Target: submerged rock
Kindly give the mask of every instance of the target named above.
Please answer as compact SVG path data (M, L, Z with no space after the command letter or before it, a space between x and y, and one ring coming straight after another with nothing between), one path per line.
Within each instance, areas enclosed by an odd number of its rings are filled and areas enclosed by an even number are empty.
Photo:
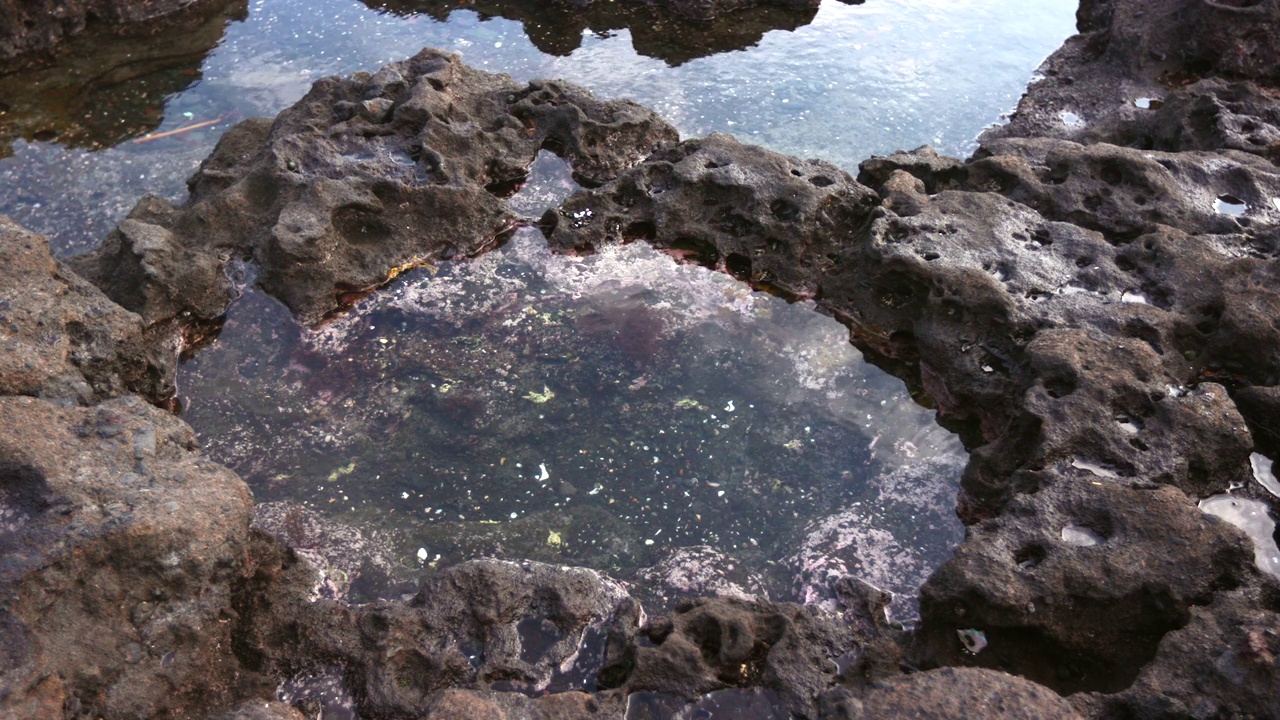
M193 180L186 207L146 199L98 252L72 262L147 324L217 319L237 289L227 275L231 261L249 257L262 267L261 284L306 320L322 317L410 264L483 252L518 220L502 200L542 148L568 158L584 187L540 223L553 248L585 254L608 242L642 241L794 298L808 298L847 325L868 357L901 375L973 449L958 507L969 537L923 587L921 627L910 645L884 624L885 596L845 575L831 582L828 610L762 600L698 599L647 621L622 586L590 570L488 560L454 566L432 577L412 601L352 606L314 594L316 571L266 535L247 536L247 498L231 478L179 452L164 457L223 480L162 542L114 546L145 518L127 511L170 496L177 474L152 479L162 441L136 420L90 419L141 404L121 399L94 409L60 409L34 399L0 399L13 418L39 415L12 436L2 541L19 549L9 567L22 589L2 620L22 690L2 702L58 707L69 697L102 714L128 715L113 682L166 691L163 709L257 696L229 691L231 667L269 676L310 712L344 704L370 716L619 712L628 693L642 706L692 714L730 706L799 716L868 717L909 710L1070 718L1074 713L1047 690L993 671L944 669L895 679L904 656L913 665L978 665L1018 673L1066 694L1090 717L1226 717L1275 715L1277 581L1254 566L1245 534L1199 511L1198 498L1234 489L1275 506L1252 481L1251 455L1266 444L1280 378L1280 283L1276 277L1280 177L1246 132L1270 138L1271 95L1239 82L1275 83L1275 4L1087 2L1080 15L1083 33L1048 65L1054 79L1036 87L1009 127L991 132L972 161L947 160L926 149L868 161L856 180L819 161L800 161L719 136L683 142L651 112L550 81L521 87L432 50L373 74L323 81L275 122L248 121L229 133ZM119 645L127 661L169 646L123 642L151 622L121 615L119 599L169 581L157 599L204 618L231 605L233 622L203 625L178 639L202 638L211 655L159 655L160 670L118 671L94 654ZM1132 79L1153 111L1171 110L1159 152L1119 114L1114 131L1084 106L1053 104L1069 96L1066 68L1079 68L1079 102L1112 103ZM1151 81L1163 73L1192 73L1204 84L1156 108ZM74 495L74 482L105 483L104 499L150 481L159 492L100 506ZM64 509L87 516L90 538L65 555ZM177 421L135 408L153 426L185 438ZM1230 104L1257 124L1204 107ZM103 579L92 590L57 571ZM566 690L554 701L516 696ZM187 546L210 544L183 566ZM101 609L88 615L66 596Z

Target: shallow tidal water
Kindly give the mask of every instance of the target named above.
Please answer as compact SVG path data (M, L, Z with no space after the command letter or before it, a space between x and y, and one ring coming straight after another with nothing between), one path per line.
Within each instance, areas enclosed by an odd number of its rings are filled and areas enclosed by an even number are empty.
M655 596L709 591L821 601L826 576L850 571L905 598L891 609L899 620L914 617L910 596L963 536L952 511L964 450L895 379L864 362L837 322L639 245L611 248L588 258L555 257L531 228L484 258L419 269L318 328L299 327L282 306L252 288L252 267L219 337L183 366L178 382L185 413L213 457L242 473L259 500L353 527L392 582L483 554L587 565L636 581ZM25 75L0 79L0 211L49 236L63 256L90 248L147 192L181 200L185 180L229 125L246 117L275 114L302 96L317 77L373 69L430 45L454 50L475 67L523 78L556 77L579 83L604 97L629 97L666 115L686 137L721 131L787 153L831 160L851 172L868 155L929 144L948 154L965 154L979 132L1013 107L1037 64L1073 30L1071 0L825 3L811 15L745 14L709 37L610 17L545 16L516 0L477 0L477 4L399 0L389 9L347 0L242 0L189 34L192 47L155 49L155 62L80 50L82 68L117 62L133 71L101 74L87 84L56 67L39 76L57 102L18 102ZM533 218L575 189L562 163L544 155L512 206ZM332 592L360 599L393 590L355 585L356 566L326 569ZM308 528L293 510L280 522L319 545L345 534Z

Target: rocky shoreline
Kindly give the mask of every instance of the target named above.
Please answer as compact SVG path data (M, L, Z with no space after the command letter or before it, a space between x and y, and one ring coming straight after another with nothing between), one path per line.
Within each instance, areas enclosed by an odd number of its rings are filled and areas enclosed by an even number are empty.
M247 120L229 131L193 178L185 205L146 197L96 251L60 263L40 236L0 222L0 403L10 431L0 438L0 711L11 717L440 717L444 718L733 717L1280 718L1280 582L1254 560L1275 536L1249 536L1197 504L1230 490L1234 502L1276 508L1277 498L1256 481L1250 459L1280 450L1280 4L1116 0L1081 3L1078 34L1049 59L1009 124L990 130L967 162L920 149L865 161L856 179L825 162L790 158L719 135L686 141L652 111L553 80L521 85L432 50L375 72L325 80L275 120ZM922 625L909 633L884 622L884 595L853 577L833 578L823 606L718 596L644 609L621 586L594 570L481 559L443 571L409 598L352 606L318 591L315 570L290 544L289 516L271 534L252 527L252 497L237 476L202 457L189 427L168 412L178 351L195 351L239 293L230 268L247 260L260 268L259 283L305 322L317 322L416 264L483 254L526 221L505 204L541 149L565 158L583 189L536 223L555 250L589 254L603 243L642 241L785 296L808 299L845 324L865 357L902 378L972 450L957 508L968 538L922 588Z

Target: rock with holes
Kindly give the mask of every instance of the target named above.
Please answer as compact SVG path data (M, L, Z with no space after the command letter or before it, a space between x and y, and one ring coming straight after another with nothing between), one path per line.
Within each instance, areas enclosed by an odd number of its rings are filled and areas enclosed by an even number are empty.
M149 323L176 318L185 324L220 317L234 292L228 261L248 257L261 268L259 283L303 318L312 321L414 264L482 253L514 227L518 220L503 199L517 189L540 149L547 148L567 159L582 183L603 184L659 146L676 141L675 130L650 111L627 101L599 101L581 88L552 80L523 84L464 66L454 55L430 49L376 72L318 81L306 97L272 121L249 120L230 130L190 182L191 197L181 209L157 198L145 198L98 250L72 260L75 268Z
M859 699L839 692L824 699L823 720L871 720L881 718L912 718L920 720L962 720L978 717L994 720L1080 720L1080 716L1066 700L1044 687L1005 673L973 668L943 668L899 677L879 685Z
M150 332L138 316L123 309L52 256L46 238L28 231L10 220L0 216L0 313L0 395L29 395L88 403L134 391L158 403L173 395L175 352L163 333Z
M1265 589L1242 589L1219 593L1208 606L1192 608L1186 625L1169 633L1160 644L1154 660L1143 670L1130 688L1114 696L1083 694L1070 698L1087 718L1133 717L1173 718L1178 717L1280 717L1280 587L1271 582Z
M581 46L585 33L628 30L632 45L638 54L660 59L671 65L678 65L700 57L743 49L756 44L768 32L775 30L794 30L810 23L816 15L819 3L815 0L649 0L599 1L577 0L472 0L464 4L443 0L365 0L366 4L378 9L412 17L425 14L444 22L452 12L462 9L471 10L489 17L500 17L521 23L532 44L545 54L567 56Z
M195 453L195 434L181 421L132 395L88 408L58 406L37 398L0 397L0 414L7 426L0 442L0 572L0 658L0 716L15 717L85 716L98 718L192 717L248 697L269 697L271 687L256 686L252 675L244 675L232 650L232 592L246 552L251 499L247 488L234 474Z
M648 160L600 188L577 193L557 209L546 212L540 225L552 246L565 251L588 251L600 242L644 240L680 259L719 269L758 286L767 286L793 297L812 297L818 289L818 279L840 247L859 229L878 200L873 192L830 164L813 160L803 161L754 146L743 145L730 136L717 134L704 139L692 140L654 154Z
M930 656L944 664L971 664L1004 669L1067 692L1080 690L1117 691L1129 686L1140 668L1151 660L1164 634L1186 624L1193 607L1210 602L1216 591L1254 576L1251 547L1241 532L1198 509L1194 500L1174 488L1061 471L1044 478L1037 493L1016 495L1000 517L971 525L967 542L927 582L922 593L923 634ZM972 629L984 633L986 647L966 647L958 633Z
M1045 62L1008 124L988 130L986 137L1055 137L1087 143L1106 142L1142 149L1177 150L1212 150L1230 148L1272 157L1280 156L1272 88L1280 77L1277 39L1280 35L1280 7L1270 0L1221 1L1217 0L1108 0L1083 3L1077 15L1079 34L1071 38Z
M1234 151L1165 153L1138 150L1107 144L1082 145L1062 140L1012 138L985 142L969 167L968 184L976 189L990 189L1041 212L1045 217L1099 231L1113 242L1123 243L1161 224L1192 234L1231 234L1246 228L1280 223L1280 207L1271 202L1280 192L1280 168L1259 157Z
M648 641L633 645L611 657L609 668L617 668L623 686L630 692L658 692L690 700L725 688L752 688L769 694L769 703L781 717L814 717L817 697L840 682L856 687L897 672L896 665L901 651L894 642L881 613L887 598L871 587L847 579L838 585L841 613L828 613L795 604L706 599L680 605L672 615L653 619L641 631Z
M241 653L252 658L251 666L279 677L295 678L294 686L313 685L316 657L343 669L334 675L345 691L325 691L326 698L357 697L359 713L370 716L414 716L440 700L437 694L450 688L538 694L594 689L610 675L602 673L609 647L634 634L640 609L619 584L592 570L522 562L476 560L446 569L426 582L411 602L381 601L354 607L310 594L314 571L300 566L296 557L270 542L260 546L262 562L239 610L244 618L252 618L243 637Z
M1105 142L1128 147L1174 152L1227 149L1259 155L1274 162L1280 160L1280 109L1276 105L1273 93L1250 81L1209 77L1181 87L1153 86L1149 95L1134 91L1132 101L1121 97L1114 102L1112 111L1094 119L1078 132L1070 133L1072 139L1083 143Z

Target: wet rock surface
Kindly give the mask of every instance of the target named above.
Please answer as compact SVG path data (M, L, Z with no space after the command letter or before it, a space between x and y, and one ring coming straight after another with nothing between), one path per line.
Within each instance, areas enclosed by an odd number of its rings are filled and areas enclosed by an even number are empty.
M1055 56L1010 125L991 132L971 161L950 160L925 149L867 161L856 180L824 163L785 157L720 136L678 143L673 130L636 105L597 102L578 89L546 81L522 88L431 51L373 75L326 81L274 123L252 120L231 131L194 179L187 207L146 200L97 253L71 263L146 323L216 319L239 288L233 260L254 260L263 286L304 319L317 319L411 263L480 253L516 221L500 196L544 147L570 160L583 189L540 222L553 248L587 254L605 243L639 241L816 305L849 325L858 348L905 379L973 449L958 504L969 538L924 587L921 626L909 635L886 625L884 595L850 575L831 578L823 603L804 605L720 596L644 611L621 585L593 571L486 559L455 566L432 577L412 598L353 605L321 592L317 561L280 543L307 544L315 523L282 517L273 535L249 532L249 495L235 476L199 457L185 425L131 396L84 408L13 395L0 400L15 429L0 441L5 588L1 703L19 715L249 713L246 699L279 697L309 715L488 717L693 717L733 708L762 717L872 717L919 712L938 717L1230 718L1276 716L1278 580L1254 565L1248 536L1196 506L1201 497L1229 492L1275 508L1275 498L1251 481L1250 454L1274 450L1275 388L1280 382L1280 283L1276 283L1280 182L1267 144L1275 116L1275 3L1084 3L1080 35ZM24 312L62 324L91 293L10 225L5 246L31 285L64 305ZM21 394L83 383L99 394L70 393L85 403L132 389L126 380L93 380L64 350L34 353L51 370L15 384ZM1120 96L1165 90L1152 118L1132 119ZM106 308L132 329L134 315ZM14 345L3 361L33 352Z
M646 0L621 2L570 0L471 0L461 3L444 0L366 0L371 7L403 15L425 14L442 21L457 10L471 10L485 17L502 17L522 23L532 43L543 52L553 55L568 55L580 47L586 32L602 33L625 29L630 32L635 52L676 65L701 57L741 49L759 42L771 30L793 30L812 22L820 3L810 0L716 0L708 2L671 1L651 2Z
M831 711L828 717L852 720L896 717L926 720L978 717L1006 720L1027 719L1079 720L1080 716L1061 697L1034 683L1002 673L969 668L945 668L906 676L878 685L859 700L834 694L825 699Z

